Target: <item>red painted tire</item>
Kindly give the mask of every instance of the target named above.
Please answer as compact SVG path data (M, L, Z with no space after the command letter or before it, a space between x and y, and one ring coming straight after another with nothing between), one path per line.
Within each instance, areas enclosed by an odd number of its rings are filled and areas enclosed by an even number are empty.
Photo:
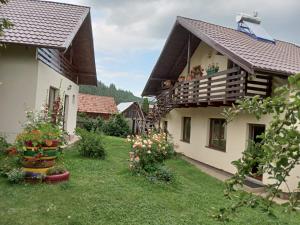
M69 179L70 174L67 170L65 173L56 175L50 175L46 176L44 181L47 183L56 183L66 181L70 180Z

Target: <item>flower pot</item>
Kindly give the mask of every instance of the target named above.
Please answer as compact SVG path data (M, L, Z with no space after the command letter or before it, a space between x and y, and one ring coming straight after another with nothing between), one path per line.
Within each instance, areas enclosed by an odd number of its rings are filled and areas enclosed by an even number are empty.
M55 162L55 159L43 160L36 160L35 158L33 159L23 158L21 161L22 166L26 168L48 168L54 166Z
M58 152L59 151L55 148L53 148L47 147L49 148L43 148L43 151L41 152L34 148L31 148L30 151L27 147L27 150L23 152L23 157L27 159L33 159L31 160L37 159L44 160L53 159L57 158Z
M70 173L67 171L62 174L52 175L47 175L44 180L47 183L56 183L66 181L70 180L69 179Z
M45 140L45 147L58 147L58 146L60 142L59 140Z

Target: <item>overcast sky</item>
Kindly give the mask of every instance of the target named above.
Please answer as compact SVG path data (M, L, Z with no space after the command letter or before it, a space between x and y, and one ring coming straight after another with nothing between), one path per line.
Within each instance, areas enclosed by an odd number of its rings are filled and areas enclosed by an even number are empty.
M256 10L262 19L262 23L265 28L274 38L295 43L300 43L300 2L299 0L126 0L52 0L56 1L89 6L92 8L92 16L94 40L98 79L107 84L115 83L117 87L132 91L135 95L140 95L151 71L160 53L166 39L178 15L206 21L233 28L236 27L235 18L236 14L242 12L251 14Z

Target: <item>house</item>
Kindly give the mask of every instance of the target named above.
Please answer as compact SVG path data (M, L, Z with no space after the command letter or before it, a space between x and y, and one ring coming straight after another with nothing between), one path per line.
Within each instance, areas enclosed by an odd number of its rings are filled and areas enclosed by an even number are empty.
M145 117L143 112L140 106L137 102L124 102L117 105L118 111L120 113L124 116L127 121L129 126L131 129L132 134L138 134L142 133L142 129L141 131L140 128L139 123L144 123L145 121Z
M230 107L236 100L246 96L258 95L262 98L273 95L274 88L287 83L287 77L300 71L300 47L294 44L274 39L263 29L260 18L242 14L238 18L238 29L233 29L193 19L178 17L169 37L143 91L143 96L156 96L157 102L154 111L153 121L160 122L160 127L168 130L178 148L176 150L191 158L208 165L230 173L235 173L235 167L230 163L241 157L249 139L259 142L257 135L264 132L270 121L271 116L265 116L258 121L251 115L243 114L239 116L232 122L223 126L225 121L221 114L226 107ZM289 187L293 190L297 187L300 170L299 165L293 171L288 178ZM271 182L266 173L261 177L249 177L250 180L259 184L267 184ZM288 192L287 187L282 185L283 192ZM258 168L252 168L254 172Z
M25 110L40 110L42 106L48 103L51 109L54 100L60 93L64 100L64 129L71 135L73 135L76 124L79 84L92 85L97 85L93 40L91 22L90 8L88 7L53 2L29 0L11 0L5 5L1 5L0 10L0 17L9 19L14 24L13 28L4 31L4 35L0 37L0 43L6 45L0 49L0 115L0 133L8 138L9 141L13 141L16 136L22 129L21 125L25 120Z
M115 101L113 97L101 96L92 95L88 94L84 94L80 93L79 95L78 108L78 112L83 113L92 118L102 117L104 120L108 120L111 116L117 113L117 107Z

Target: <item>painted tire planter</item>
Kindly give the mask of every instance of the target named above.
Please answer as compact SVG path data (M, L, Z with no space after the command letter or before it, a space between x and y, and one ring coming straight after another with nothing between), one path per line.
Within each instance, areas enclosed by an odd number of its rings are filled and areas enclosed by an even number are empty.
M21 162L22 166L26 168L48 168L54 166L55 162L55 160L54 159L42 160L34 160L36 159L32 160L27 158L23 158Z
M54 159L56 158L58 154L58 150L55 148L51 148L49 149L43 149L42 154L40 151L32 150L27 150L23 152L23 154L24 158L31 159L38 157L40 158L38 159L45 159L43 160L50 159Z
M69 179L70 173L67 171L62 174L52 175L50 175L46 176L44 180L47 183L56 183L66 181L70 180Z

